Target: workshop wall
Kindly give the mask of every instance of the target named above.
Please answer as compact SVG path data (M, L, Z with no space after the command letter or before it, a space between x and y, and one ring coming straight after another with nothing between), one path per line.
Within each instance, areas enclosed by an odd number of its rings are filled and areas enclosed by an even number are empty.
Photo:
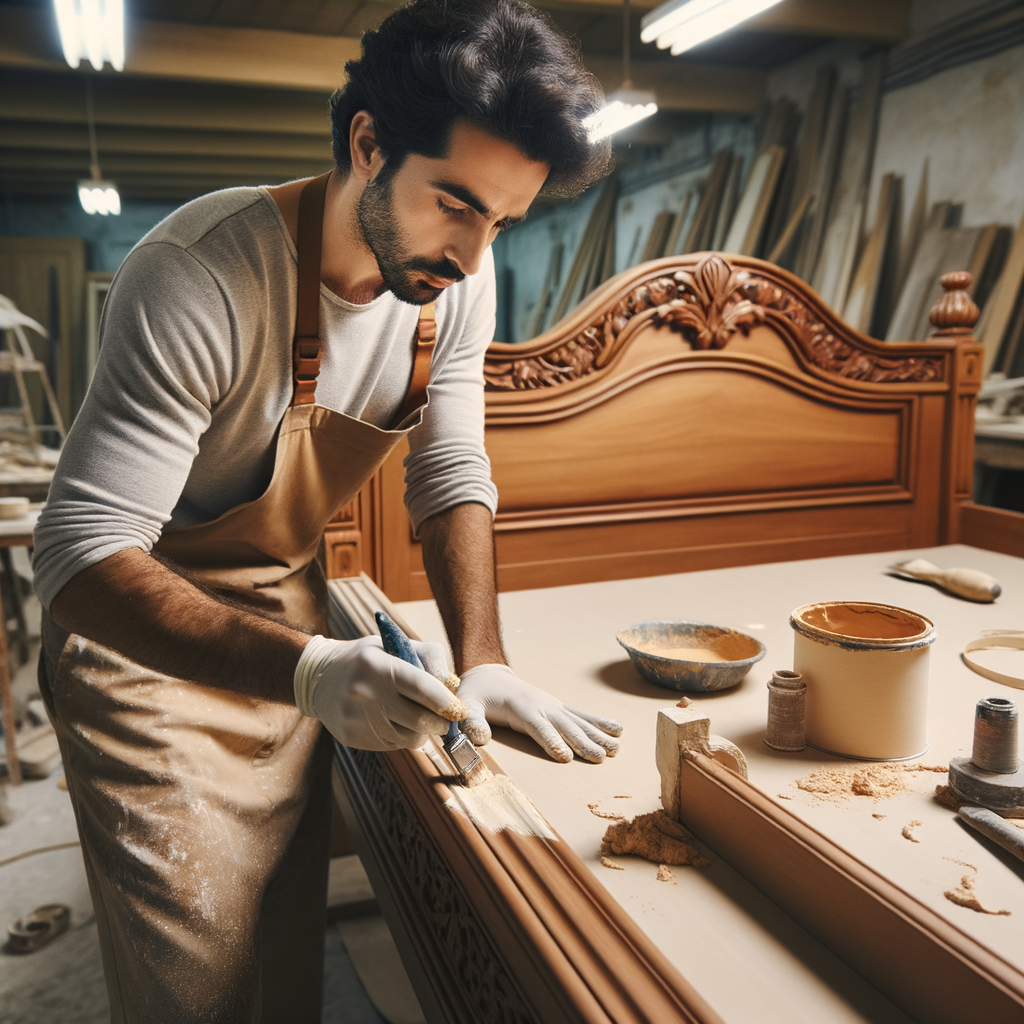
M754 118L731 115L690 116L666 141L655 144L625 141L616 145L616 160L620 181L615 216L615 273L639 262L650 225L657 213L678 210L688 189L707 174L714 154L726 147L743 156L745 170L749 168L754 153L755 133ZM493 246L498 284L497 341L520 344L534 336L537 303L550 268L551 252L559 243L563 246L559 280L565 279L602 186L600 182L573 202L554 205L536 204L527 221L498 237Z
M906 227L926 159L928 164L928 202L947 199L963 204L962 225L966 227L995 222L1016 226L1024 215L1024 90L1024 46L1016 46L980 59L943 68L943 54L939 52L931 74L901 88L886 87L882 98L868 210L873 217L883 176L890 171L905 177L903 220ZM770 99L790 98L805 112L818 68L831 63L837 70L839 84L857 86L862 73L861 59L868 51L862 43L831 43L770 73L766 87ZM911 35L888 55L890 65L949 20L992 5L973 0L918 0L912 8Z
M122 213L117 216L88 215L82 210L76 196L63 199L12 197L4 195L0 204L0 235L23 237L76 237L85 240L87 271L115 272L132 247L156 224L178 207L181 203L122 200Z

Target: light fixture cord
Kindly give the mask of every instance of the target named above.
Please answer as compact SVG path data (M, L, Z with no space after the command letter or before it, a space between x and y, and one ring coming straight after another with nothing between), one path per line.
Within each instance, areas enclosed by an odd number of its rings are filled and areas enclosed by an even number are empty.
M100 170L96 137L91 79L88 74L84 76L85 84L87 120L90 148L90 173L93 181L100 181L102 178Z
M623 7L623 86L630 89L632 85L630 74L630 32L631 28L630 19L630 4L629 0L624 0Z

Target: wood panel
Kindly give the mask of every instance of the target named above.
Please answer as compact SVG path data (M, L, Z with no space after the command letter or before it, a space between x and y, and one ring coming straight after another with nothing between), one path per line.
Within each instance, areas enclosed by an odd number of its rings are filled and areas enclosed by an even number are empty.
M699 254L653 261L617 276L549 331L523 346L492 345L485 359L487 446L500 496L495 531L501 589L517 589L829 555L930 545L956 539L958 506L968 497L980 348L964 332L915 344L877 343L840 323L805 284L781 269L753 258ZM381 546L377 581L395 601L430 596L421 556L403 507L402 446L379 473L379 513L369 527Z
M959 531L959 542L994 551L1024 557L1024 514L1012 511L979 505L966 501L960 510Z

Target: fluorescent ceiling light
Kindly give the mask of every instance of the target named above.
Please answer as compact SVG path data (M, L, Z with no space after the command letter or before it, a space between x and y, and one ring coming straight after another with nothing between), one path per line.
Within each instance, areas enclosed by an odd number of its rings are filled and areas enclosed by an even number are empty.
M588 132L589 141L593 142L611 135L656 113L658 109L653 92L622 89L607 96L607 105L585 119L583 123Z
M114 183L90 179L78 182L78 193L81 205L84 211L89 214L112 215L119 215L121 211L121 206L119 194Z
M124 35L124 0L53 0L61 43L66 62L73 68L78 68L83 58L87 59L96 71L101 71L106 61L117 71L123 71L125 54Z
M641 40L645 42L655 41L660 49L671 48L672 54L676 55L697 46L777 4L781 0L670 0L643 17L641 24Z

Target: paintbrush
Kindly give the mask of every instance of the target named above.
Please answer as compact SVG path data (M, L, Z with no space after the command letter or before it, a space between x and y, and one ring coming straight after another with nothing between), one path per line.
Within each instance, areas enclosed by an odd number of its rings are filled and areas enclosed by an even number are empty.
M890 567L890 572L901 577L932 583L957 596L979 602L993 602L1001 593L1001 585L994 577L974 569L966 568L941 569L924 559L917 558Z
M485 780L490 775L480 755L470 740L462 733L457 722L451 721L447 734L443 738L443 747L464 786L472 787ZM404 631L385 613L378 611L375 616L385 652L425 671L425 667Z

